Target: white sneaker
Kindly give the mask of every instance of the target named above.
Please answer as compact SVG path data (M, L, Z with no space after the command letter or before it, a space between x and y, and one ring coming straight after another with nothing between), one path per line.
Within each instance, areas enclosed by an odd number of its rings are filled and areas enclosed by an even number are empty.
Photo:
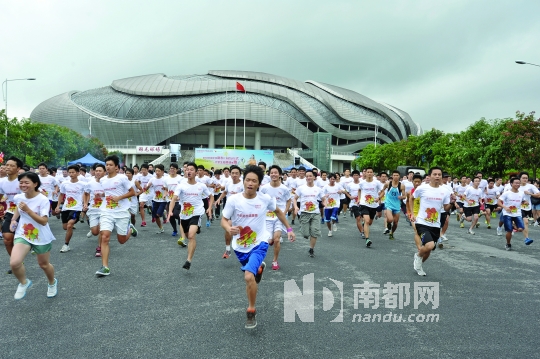
M61 249L60 251L61 253L65 253L69 251L70 251L70 249L69 245L64 244Z
M333 232L330 230L328 233L328 237L332 237L333 236Z
M498 227L497 226L496 232L497 230L497 235L500 236L502 236L503 233L502 228Z
M422 259L416 252L414 255L414 259L413 266L417 272L420 267L421 269Z
M332 225L333 231L337 231L337 224L335 223Z
M448 241L447 237L445 235L441 235L441 237L439 237L443 240L441 241Z
M417 274L420 276L426 276L426 274L421 267L418 271L417 269Z
M474 235L475 235L475 232L471 229L469 229L468 232L469 234Z
M19 300L25 297L27 290L27 289L31 287L32 283L32 281L28 279L25 280L27 281L26 285L25 285L19 283L17 290L14 296L15 300Z
M157 229L156 234L159 234L164 233L164 228L159 229L158 227L158 231Z
M93 232L89 231L86 236L89 238L92 236L92 233Z
M54 284L52 285L48 284L47 296L48 298L52 298L56 296L57 294L57 284L58 282L56 278L55 277Z

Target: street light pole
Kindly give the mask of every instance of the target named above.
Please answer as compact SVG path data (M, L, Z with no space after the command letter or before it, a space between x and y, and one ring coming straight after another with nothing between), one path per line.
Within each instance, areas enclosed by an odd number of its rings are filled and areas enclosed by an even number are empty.
M523 64L521 65L525 64L532 65L532 66L536 66L540 67L540 65L535 64L522 61L514 61L518 64Z
M128 145L128 141L129 142L134 140L130 139L128 140L126 140L126 149L125 160L125 164L127 167L128 160L128 156L127 152L128 148L127 149Z
M5 131L5 144L7 144L8 131L8 127L9 121L7 115L7 94L8 82L11 81L30 80L36 80L36 78L24 78L22 79L6 79L2 84L2 89L5 105L6 126ZM4 91L4 82L5 84L5 94Z

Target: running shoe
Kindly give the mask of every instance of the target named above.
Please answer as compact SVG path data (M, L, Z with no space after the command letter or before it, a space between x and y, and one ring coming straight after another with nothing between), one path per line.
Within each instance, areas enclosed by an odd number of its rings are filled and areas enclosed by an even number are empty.
M86 236L88 237L86 238L88 238L92 237L92 233L93 232L89 231Z
M389 235L389 239L392 240L394 240L394 236L393 233L390 233Z
M294 218L291 222L292 225L296 224L295 223Z
M187 246L185 242L183 237L180 237L177 242L178 244L179 245L183 247L186 247Z
M148 224L144 221L141 223L141 227L146 227L147 225Z
M7 272L7 274L13 274L12 270L10 268Z
M448 241L447 237L445 235L441 235L441 239L444 241Z
M189 270L191 265L191 263L192 262L186 261L183 266L184 269Z
M25 297L28 288L29 289L32 285L32 281L28 279L26 279L27 283L24 285L20 283L18 285L17 290L14 296L15 300L19 300Z
M250 310L249 308L246 312L247 317L245 327L247 329L253 329L257 326L256 315L256 310L254 309Z
M226 250L223 255L222 257L223 259L227 259L229 258L231 253L230 252L229 250Z
M461 222L460 224L460 228L464 228L464 223Z
M280 267L277 261L273 262L272 263L272 270L279 270L280 268Z
M69 251L70 251L70 249L69 245L65 244L64 244L61 249L60 252L61 253L65 253Z
M531 239L530 238L526 238L524 241L525 245L529 245L533 243L534 241Z
M480 224L478 222L476 225L476 228L479 228L480 226Z
M418 271L422 266L422 258L416 253L415 252L414 257L413 266L416 271Z
M178 233L177 231L173 231L172 234L173 237L176 237Z
M506 244L505 247L506 251L511 251L511 244Z
M420 276L426 276L426 274L422 267L418 270L417 269L417 274Z
M333 235L333 233L331 229L328 233L328 237L332 237Z
M502 236L503 230L502 232L502 228L498 227L497 227L496 231L498 236Z
M491 214L492 218L496 218L496 213L494 212Z
M208 219L206 222L206 227L209 228L211 224L211 223Z
M156 221L156 218L153 217L151 221L153 223L157 222Z
M321 218L321 224L324 224L325 222L323 218Z
M485 222L486 226L488 223L486 219Z
M336 232L337 230L337 225L335 222L332 226L333 231Z
M99 247L96 248L95 257L99 257L103 256L101 254L101 248Z
M160 234L164 233L164 228L158 228L158 231L157 229L156 234Z
M98 276L106 276L110 275L110 269L108 267L102 266L95 274Z
M371 240L367 238L366 241L366 246L369 247L371 246L372 242Z
M260 282L262 279L264 270L266 266L265 262L262 262L260 268L259 266L258 272L255 276L255 279L256 283L260 283Z
M312 248L310 248L308 254L309 252L309 255L312 259L315 255L314 254L314 249Z
M491 225L489 223L487 226L487 229L491 229Z
M438 247L439 249L443 249L444 247L443 243L442 242L438 242Z
M469 234L474 235L475 235L475 232L471 229L469 229L468 232Z
M57 284L58 282L56 278L54 280L54 284L50 285L49 283L48 285L47 296L48 298L52 298L56 296L57 294Z
M388 234L390 232L389 229L386 228L383 233L384 234Z
M131 235L132 237L136 237L138 236L138 232L134 225L130 223L129 227L131 230Z
M365 237L365 236L364 232L360 232L362 239L366 238Z

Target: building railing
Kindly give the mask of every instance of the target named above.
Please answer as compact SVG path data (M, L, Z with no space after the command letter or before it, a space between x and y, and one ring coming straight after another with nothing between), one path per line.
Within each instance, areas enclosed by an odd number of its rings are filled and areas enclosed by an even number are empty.
M104 145L104 147L108 149L112 148L117 149L134 149L139 146L143 146L141 145ZM146 147L150 147L150 146L154 147L158 146L163 148L161 149L169 149L169 146L149 145L143 145Z

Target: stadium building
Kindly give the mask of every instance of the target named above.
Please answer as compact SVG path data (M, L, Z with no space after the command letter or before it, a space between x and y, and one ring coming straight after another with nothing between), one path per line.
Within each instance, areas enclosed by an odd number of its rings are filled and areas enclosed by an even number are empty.
M44 101L33 110L31 117L34 121L65 126L85 135L98 137L109 150L118 150L133 156L129 162L136 163L157 158L155 154L136 153L137 146L159 146L160 151L166 151L169 144L181 144L182 151L191 151L196 148L270 149L277 153L290 153L290 149L298 149L291 155L300 155L321 168L341 170L368 144L393 142L421 133L421 129L406 112L385 103L377 102L353 91L316 81L303 82L264 73L240 71L210 71L207 75L168 76L161 74L146 75L116 80L109 86L83 91L70 91Z

